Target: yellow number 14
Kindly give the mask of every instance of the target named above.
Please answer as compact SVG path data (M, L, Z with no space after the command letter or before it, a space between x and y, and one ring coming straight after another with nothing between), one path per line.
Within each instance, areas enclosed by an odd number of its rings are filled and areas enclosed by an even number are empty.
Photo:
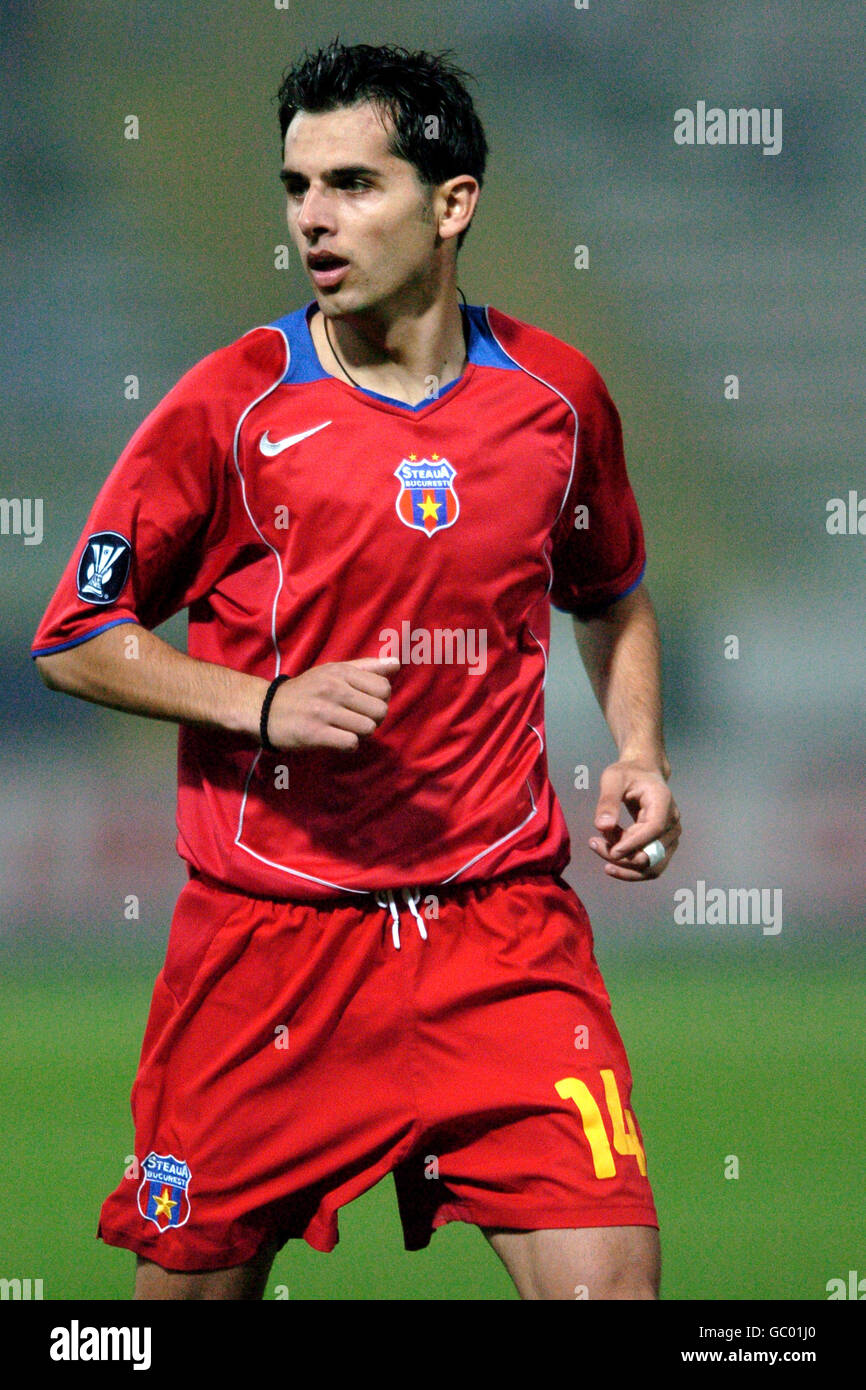
M572 1100L580 1113L584 1131L591 1150L595 1174L598 1179L616 1176L616 1165L599 1106L585 1082L576 1077L567 1077L554 1084L560 1098ZM604 1087L606 1105L611 1118L614 1148L618 1154L635 1156L640 1174L645 1176L647 1171L644 1151L637 1134L634 1120L630 1110L623 1111L613 1070L601 1068L600 1073Z

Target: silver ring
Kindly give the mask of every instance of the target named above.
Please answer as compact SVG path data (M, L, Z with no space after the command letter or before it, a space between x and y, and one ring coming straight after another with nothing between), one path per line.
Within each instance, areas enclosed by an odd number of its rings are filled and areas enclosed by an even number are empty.
M647 856L649 860L649 867L654 868L665 859L666 849L660 840L656 839L649 844L643 847L644 852Z

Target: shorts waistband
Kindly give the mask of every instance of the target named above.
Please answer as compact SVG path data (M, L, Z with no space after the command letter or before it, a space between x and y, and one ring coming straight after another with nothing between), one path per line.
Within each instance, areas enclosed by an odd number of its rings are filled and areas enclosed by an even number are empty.
M234 895L248 900L313 908L324 911L353 907L369 911L379 910L383 907L389 910L388 896L409 894L417 907L419 900L431 895L441 900L461 902L472 896L484 896L505 886L524 882L537 883L555 883L562 887L568 887L560 872L553 869L538 869L514 870L504 875L453 882L435 883L420 883L416 880L409 883L378 887L351 893L341 892L328 896L312 898L301 898L291 895L254 894L232 884L224 882L188 864L188 876L215 890Z

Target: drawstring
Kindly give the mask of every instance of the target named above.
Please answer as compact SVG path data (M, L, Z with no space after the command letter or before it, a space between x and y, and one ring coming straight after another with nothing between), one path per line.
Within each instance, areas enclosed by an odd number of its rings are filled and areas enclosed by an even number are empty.
M383 908L388 907L392 918L392 938L395 949L400 950L400 919L399 910L395 901L394 890L388 889L385 894L379 893L375 894L378 905ZM405 902L408 904L411 913L415 918L421 938L426 941L428 936L424 923L416 908L423 890L419 887L413 890L403 887L401 891Z
M416 920L421 939L426 941L429 938L423 921L417 910L417 904L421 896L421 888L419 887L415 893L403 888L403 895L408 904L410 911Z

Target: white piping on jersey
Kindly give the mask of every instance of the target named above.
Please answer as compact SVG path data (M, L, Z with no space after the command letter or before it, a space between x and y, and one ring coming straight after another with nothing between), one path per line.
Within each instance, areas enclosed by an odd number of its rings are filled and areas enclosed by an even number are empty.
M394 895L394 890L388 889L383 893L377 892L375 895L377 904L382 908L389 907L392 919L392 938L395 949L400 950L400 918ZM417 909L417 904L423 891L419 886L414 889L402 888L402 895L417 923L420 936L425 942L429 936Z
M499 339L490 322L489 305L484 308L485 321L490 335L501 351L518 369L549 389L561 399L574 416L575 428L570 472L560 507L554 520L554 526L563 512L574 474L576 459L579 422L576 409L568 399L551 383L532 372L509 353ZM471 859L442 882L450 882L522 830L527 823L536 815L537 808L528 779L525 784L529 794L532 808L529 814L520 825ZM530 628L530 633L541 648L544 660L543 690L545 688L547 675L547 656L543 645ZM553 569L546 549L547 539L542 550L550 575L547 594L551 591L553 580ZM539 756L544 752L544 741L538 731L529 723L529 728L535 733L541 746Z
M240 481L242 501L251 523L259 537L275 557L278 573L278 582L272 606L271 634L275 657L275 676L280 673L281 657L276 634L276 614L278 601L283 585L283 568L279 552L265 537L254 519L247 500L244 477L239 465L238 446L241 427L249 412L280 385L290 365L291 353L288 340L284 332L273 325L261 325L278 333L283 341L285 352L285 363L277 380L248 405L240 415L234 435L233 448L234 465ZM244 784L234 844L261 862L286 873L342 891L365 895L368 890L352 889L281 865L255 852L242 842L241 838L250 782L263 752L260 748L252 762Z
M517 368L550 390L559 397L573 414L575 423L575 429L571 467L567 484L559 510L554 520L554 526L562 514L570 488L575 469L579 423L576 407L551 383L531 371L511 355L499 340L490 323L488 304L484 310L486 324L489 331L497 345L506 357L515 364Z
M237 837L234 842L236 846L260 862L281 872L343 892L364 896L368 896L371 890L350 888L300 871L271 860L253 850ZM243 799L245 804L251 772L248 776ZM252 767L254 768L260 755L258 753Z
M551 558L548 549L548 545L553 546L549 538L545 542L542 551L548 570L548 584L545 596L549 596L552 589L554 578L553 568Z
M537 807L528 778L525 783L531 802L531 810L528 816L519 825L472 858L453 873L440 882L449 883L458 876L522 830L537 813Z
M579 419L576 409L570 401L551 383L532 372L509 353L498 338L489 321L489 306L485 306L484 312L486 324L491 336L505 356L519 369L550 390L564 402L574 416L575 426L571 467L560 507L554 520L554 527L562 514L574 475L579 429ZM551 592L554 576L550 556L547 549L547 539L542 550L549 572L547 595ZM545 659L545 683L546 679L546 657Z
M248 414L275 389L279 386L284 377L289 365L290 351L287 339L280 329L275 329L283 339L285 347L286 361L277 380L248 405L243 410L238 420L233 441L233 460L240 482L243 505L253 527L265 546L272 552L277 565L278 581L272 608L271 633L275 656L275 676L280 673L281 658L276 635L276 615L278 599L283 585L282 562L278 551L264 536L253 516L247 500L244 476L239 466L238 449L240 430Z
M539 646L542 653L544 664L544 672L542 682L542 690L546 689L546 685L548 670L548 658L544 646L540 640L527 624L529 633Z

